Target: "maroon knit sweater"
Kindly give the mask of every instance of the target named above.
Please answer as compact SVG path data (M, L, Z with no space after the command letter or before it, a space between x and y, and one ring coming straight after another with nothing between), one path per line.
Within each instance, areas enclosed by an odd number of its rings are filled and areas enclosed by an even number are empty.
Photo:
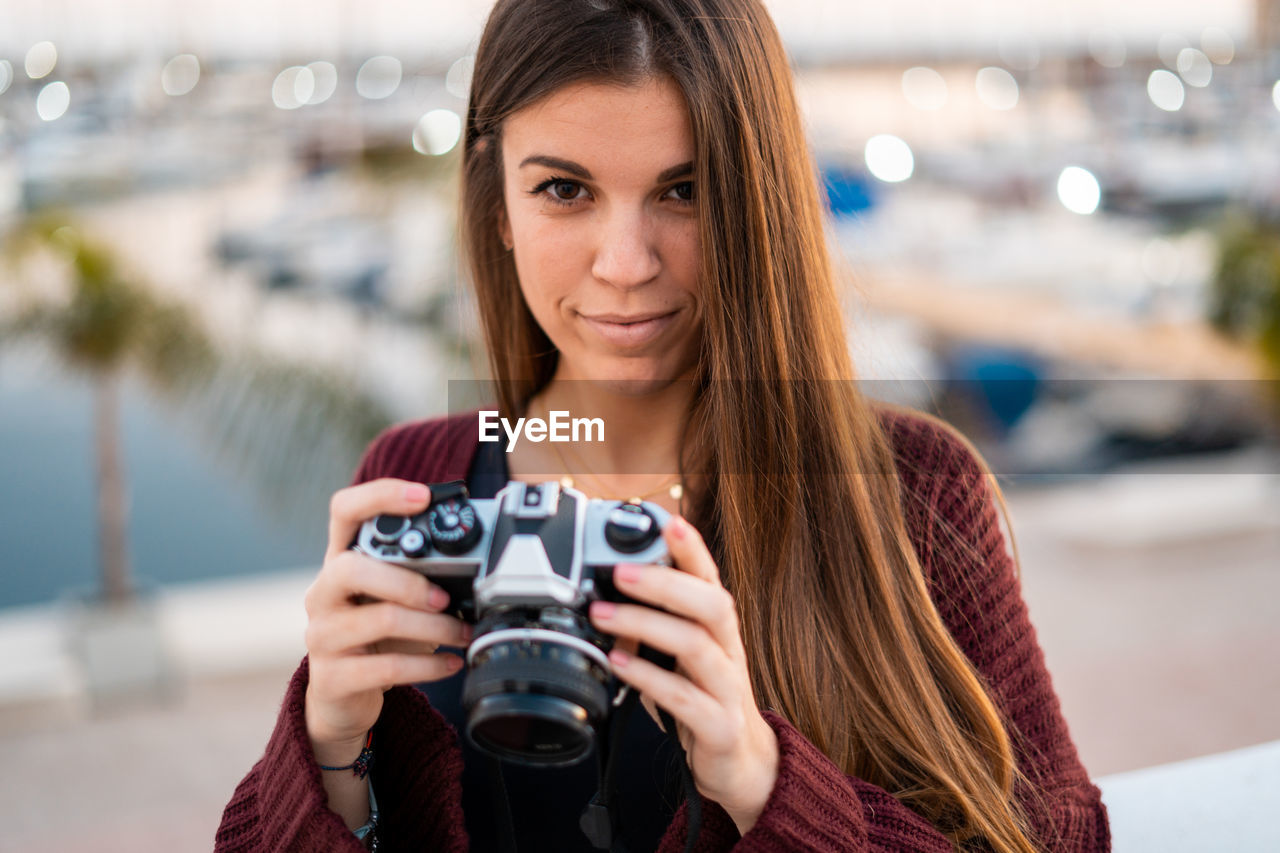
M1038 792L1019 791L1021 801L1045 847L1053 851L1106 851L1111 846L1106 811L1077 756L1049 677L1000 528L989 484L971 450L951 432L923 417L885 410L881 415L897 457L906 522L940 615L957 643L987 681L995 701L1012 724L1019 767ZM952 851L952 844L925 820L881 788L845 774L781 716L763 712L779 738L780 762L777 783L754 827L741 838L725 811L707 801L697 851ZM469 847L462 810L462 759L455 732L416 689L405 686L388 691L377 727L377 783L382 851L465 851ZM308 671L305 659L289 683L278 720L263 756L235 790L215 839L218 851L320 850L360 852L364 847L329 808L305 727L303 707ZM477 430L473 414L392 427L369 447L355 477L357 482L388 476L429 483L465 478L476 449ZM686 808L680 807L659 850L682 851L687 829Z

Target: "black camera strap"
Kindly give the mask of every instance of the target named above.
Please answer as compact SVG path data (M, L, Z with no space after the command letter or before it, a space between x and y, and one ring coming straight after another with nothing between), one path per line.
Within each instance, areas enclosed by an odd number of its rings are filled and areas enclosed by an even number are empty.
M673 743L678 757L688 814L687 818L688 828L684 853L692 853L701 829L702 817L702 798L696 787L686 753L678 737L675 721L663 707L657 706L658 713L664 730Z
M597 849L614 853L628 853L621 835L618 812L616 807L618 763L617 759L627 721L639 698L639 692L630 688L611 720L606 755L600 756L600 788L584 810L580 820L582 830ZM688 830L684 853L691 853L700 833L702 818L702 801L695 784L685 751L679 741L674 720L666 710L658 706L658 712L664 731L673 743L680 765L684 794L688 809Z
M617 793L618 759L626 724L639 699L639 692L630 688L610 719L608 737L597 741L597 765L601 786L583 811L579 823L581 829L596 849L613 853L629 853L622 835L616 803ZM701 829L702 815L702 801L693 778L686 754L677 736L675 722L669 713L659 706L657 710L665 733L673 742L679 761L685 798L688 810L688 830L684 853L692 853ZM499 845L508 853L517 853L515 830L501 760L491 756L488 760L492 796L498 821Z
M502 760L490 754L487 758L489 771L491 794L495 807L494 812L498 822L498 837L501 848L509 853L517 853L515 829L503 772Z
M628 853L622 837L619 816L616 805L618 762L617 757L621 751L621 744L627 721L638 700L638 692L629 688L609 720L608 736L598 743L597 764L600 783L597 791L583 811L579 821L580 828L596 849L613 853Z

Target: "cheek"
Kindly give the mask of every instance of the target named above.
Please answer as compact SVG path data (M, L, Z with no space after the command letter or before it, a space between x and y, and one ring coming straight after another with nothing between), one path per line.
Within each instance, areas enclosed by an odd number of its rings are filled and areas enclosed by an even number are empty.
M677 233L673 234L670 264L673 276L683 289L696 296L699 291L698 283L701 272L701 244L700 233L697 222L683 223Z
M513 238L516 271L525 300L535 318L549 335L560 321L561 304L566 299L571 298L590 277L592 258L589 235L582 230L586 220L516 209L510 217Z
M521 291L528 306L539 324L550 334L559 320L559 306L564 299L572 294L580 276L576 274L575 246L573 241L567 241L553 229L539 228L535 225L522 232L517 230L514 254L515 265Z

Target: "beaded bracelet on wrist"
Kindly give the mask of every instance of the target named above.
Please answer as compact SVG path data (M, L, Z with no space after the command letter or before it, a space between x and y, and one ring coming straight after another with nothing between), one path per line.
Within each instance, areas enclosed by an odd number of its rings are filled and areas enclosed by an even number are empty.
M371 729L367 736L365 744L359 755L351 764L340 766L330 766L319 764L320 770L331 771L338 771L351 770L357 778L362 779L367 776L373 760L372 738L373 734Z

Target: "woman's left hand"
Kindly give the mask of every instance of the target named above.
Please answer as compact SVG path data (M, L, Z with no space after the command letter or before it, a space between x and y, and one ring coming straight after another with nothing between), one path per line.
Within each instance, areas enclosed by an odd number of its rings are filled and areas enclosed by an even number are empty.
M614 583L629 597L665 609L595 601L590 610L592 621L600 631L638 642L676 658L674 673L616 648L609 654L616 676L641 692L645 707L656 720L655 703L671 713L700 794L721 804L744 835L755 823L773 789L778 770L779 752L776 736L757 708L751 686L733 596L720 584L719 571L698 532L679 516L673 517L662 532L676 567L620 564L614 571Z

